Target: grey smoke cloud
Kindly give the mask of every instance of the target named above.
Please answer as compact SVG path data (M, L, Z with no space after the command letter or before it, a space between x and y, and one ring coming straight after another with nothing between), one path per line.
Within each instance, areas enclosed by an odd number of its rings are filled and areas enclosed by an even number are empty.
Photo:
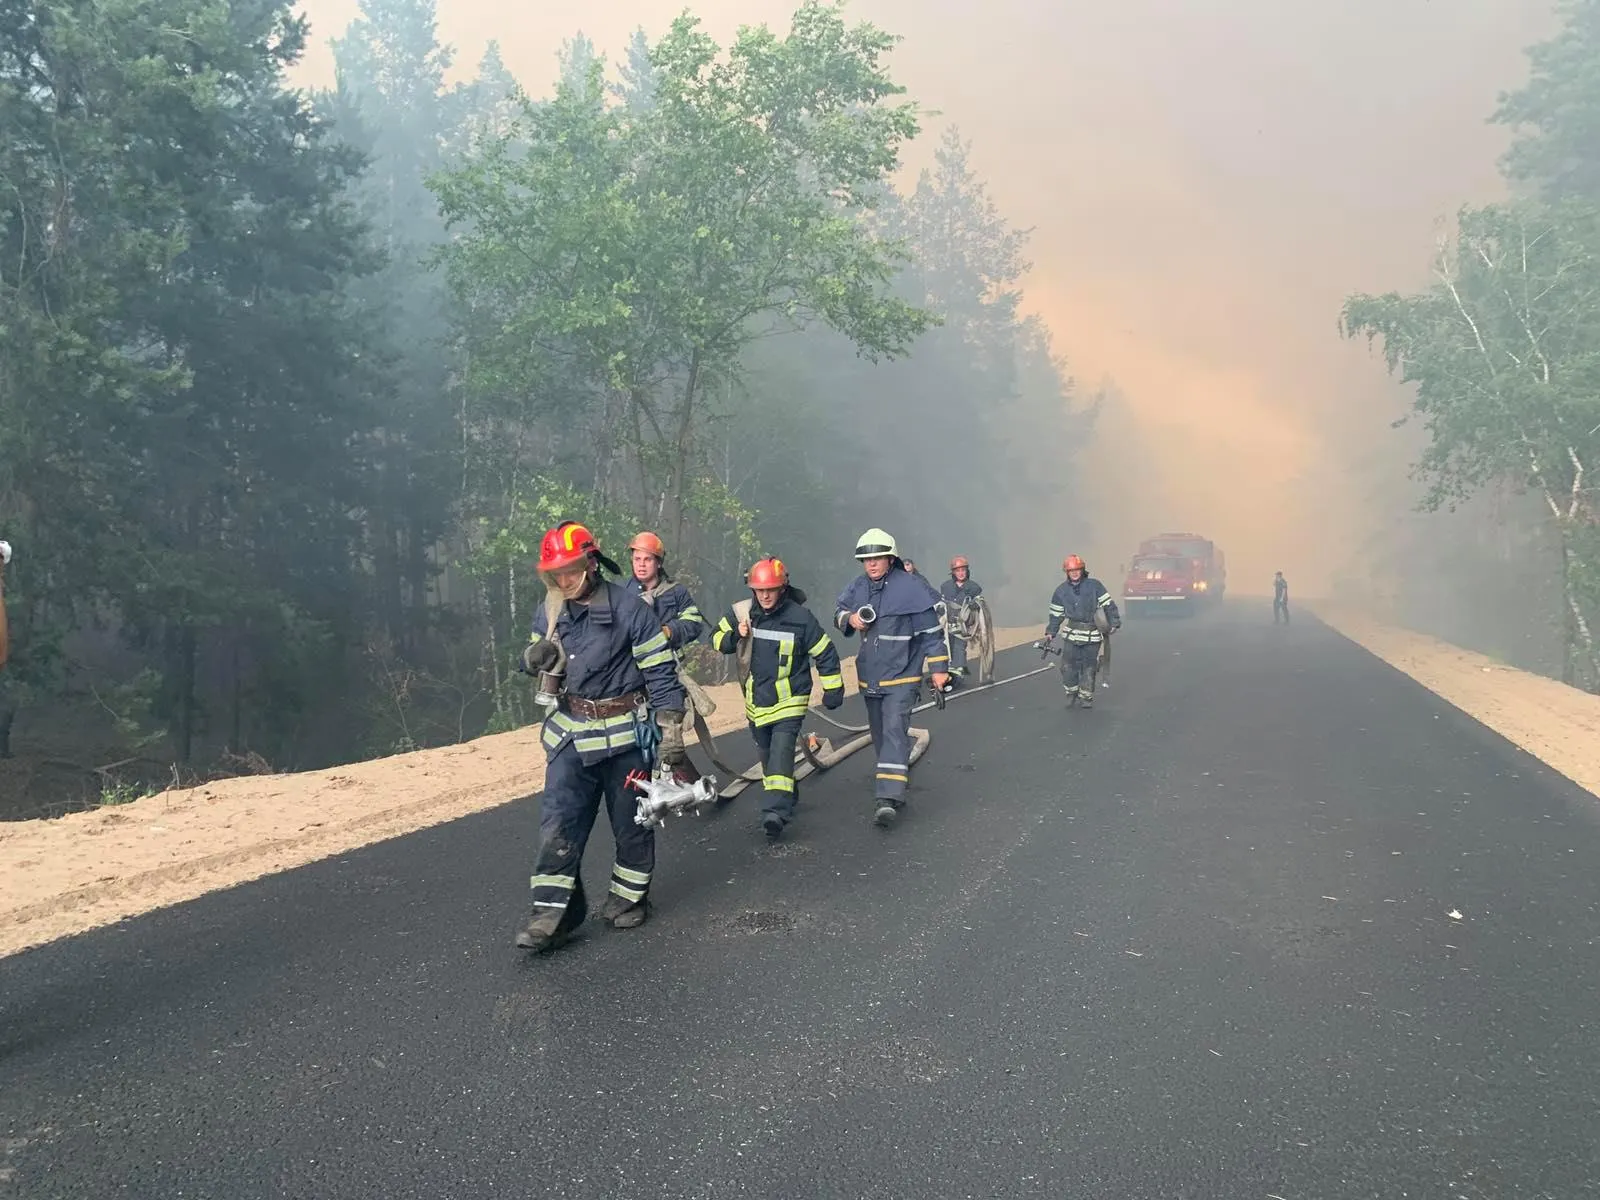
M1262 591L1280 566L1304 596L1320 589L1405 502L1405 446L1388 427L1405 399L1361 349L1340 341L1335 322L1345 293L1423 284L1436 218L1501 194L1494 164L1507 135L1485 123L1499 93L1525 79L1523 48L1554 26L1539 0L1206 0L858 0L851 11L903 35L896 69L915 97L961 127L998 204L1016 225L1033 228L1027 307L1045 318L1084 385L1114 375L1126 399L1087 460L1091 495L1105 499L1088 552L1108 574L1142 534L1177 525L1210 533L1227 548L1234 588ZM580 27L615 60L632 28L661 31L683 5L665 0L512 6L481 0L441 0L440 30L468 71L491 36L530 91L548 86L560 42ZM351 0L308 0L315 47L299 74L309 84L332 79L327 43L355 14ZM740 21L783 24L792 5L771 0L710 0L692 7L723 40ZM1393 493L1374 485L1373 454L1393 457ZM919 166L936 139L928 135L908 166Z

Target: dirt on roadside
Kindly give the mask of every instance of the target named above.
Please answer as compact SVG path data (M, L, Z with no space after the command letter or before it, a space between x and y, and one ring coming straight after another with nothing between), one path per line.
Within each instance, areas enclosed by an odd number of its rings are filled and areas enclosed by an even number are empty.
M543 787L544 759L537 726L449 746L316 771L232 778L48 820L0 823L0 956L288 869L534 795ZM752 760L737 684L708 689L718 708L708 727L734 765ZM1035 627L997 630L997 645L1004 649L1034 640L1040 631ZM844 660L846 689L855 689L854 661Z
M1308 607L1327 625L1600 798L1600 697L1544 676L1528 672L1422 633L1374 621L1361 612L1319 602Z

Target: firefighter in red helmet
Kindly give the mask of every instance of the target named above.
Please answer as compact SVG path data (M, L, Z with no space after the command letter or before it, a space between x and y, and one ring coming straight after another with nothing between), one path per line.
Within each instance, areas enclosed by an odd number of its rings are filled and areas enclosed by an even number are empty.
M725 654L738 654L747 721L763 757L763 827L769 839L777 840L793 817L799 797L793 770L796 747L813 689L813 663L823 692L823 705L832 710L843 704L843 684L839 654L815 616L804 606L806 595L791 583L784 562L769 556L754 563L746 579L753 596L735 603L722 617L712 634L712 647Z
M546 603L535 615L520 667L540 680L540 695L553 701L541 729L547 764L540 820L541 842L532 879L534 916L516 938L518 947L546 951L567 940L588 915L580 869L583 853L603 798L608 810L616 846L611 885L601 915L614 929L633 929L646 921L655 855L654 831L635 823L636 803L626 790L629 773L648 769L653 755L670 768L685 761L682 731L685 697L667 639L653 611L623 586L601 578L601 570L621 574L585 527L570 520L548 531L541 542L538 570L547 588Z
M959 679L966 675L968 651L968 641L965 622L956 615L967 612L974 601L984 593L981 585L971 578L969 561L966 556L956 555L950 561L950 578L941 584L940 593L945 603L950 647L950 674Z
M1051 598L1043 643L1048 648L1059 630L1064 634L1060 672L1069 707L1076 704L1089 709L1094 703L1099 656L1104 638L1121 627L1121 618L1116 604L1102 583L1089 575L1083 559L1074 553L1063 559L1064 582L1057 587Z

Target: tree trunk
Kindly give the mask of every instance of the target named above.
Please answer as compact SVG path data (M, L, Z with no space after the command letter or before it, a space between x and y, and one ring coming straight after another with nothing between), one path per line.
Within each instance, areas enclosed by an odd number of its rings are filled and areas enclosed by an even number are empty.
M197 639L193 626L186 623L168 631L168 686L172 707L168 720L168 729L176 760L186 763L191 760L195 733L195 672L197 656Z
M687 482L688 459L692 449L692 437L694 404L697 396L702 364L701 351L697 347L691 356L684 388L684 400L677 434L670 500L672 516L673 546L681 545L685 519L684 495Z
M0 680L0 759L10 759L13 755L11 740L13 726L18 709L18 705L10 687L4 682Z
M1581 686L1592 692L1600 690L1600 658L1597 654L1592 633L1580 604L1575 583L1576 566L1566 530L1560 531L1563 571L1562 588L1567 614L1567 634L1568 660L1578 655L1587 667L1587 677ZM1576 683L1568 679L1563 682Z
M644 441L642 417L650 415L646 407L646 394L643 388L635 387L630 394L630 415L633 439L633 451L638 474L638 511L643 519L648 519L649 507L653 492L644 453ZM651 416L653 426L655 419Z
M412 517L406 521L406 543L405 570L409 594L404 651L413 661L425 644L429 616L428 593L429 574L427 530L419 519Z
M243 692L241 674L241 634L236 630L231 640L231 664L232 686L230 732L229 745L231 750L236 753L243 753L242 725L242 706Z

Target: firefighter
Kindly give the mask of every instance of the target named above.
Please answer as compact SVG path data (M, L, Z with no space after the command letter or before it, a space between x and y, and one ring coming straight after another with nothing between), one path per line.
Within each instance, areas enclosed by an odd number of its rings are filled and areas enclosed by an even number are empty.
M856 660L858 685L864 694L877 760L875 783L875 822L882 827L892 826L905 804L904 795L909 778L910 718L924 671L930 672L934 688L947 688L949 657L934 607L940 596L923 577L905 570L892 535L875 527L862 535L854 551L864 570L838 595L834 622L846 638L861 632L863 641Z
M711 644L719 653L739 655L747 722L763 758L763 828L769 840L777 840L794 815L798 800L794 769L796 746L812 693L814 661L825 708L836 709L843 704L843 681L838 651L816 618L804 605L807 596L791 583L784 562L768 557L755 562L746 578L753 598L730 607L712 633Z
M676 660L680 680L688 696L688 718L702 725L715 711L715 704L683 668L682 652L706 633L706 622L687 587L673 580L666 570L666 550L662 539L653 532L641 531L630 543L632 575L626 587L654 610ZM673 775L679 782L692 783L699 778L699 771L690 759L686 758ZM701 737L709 740L708 730Z
M635 823L636 804L626 789L629 774L648 770L652 747L663 767L678 768L685 758L682 733L685 698L665 632L652 610L622 585L602 579L600 569L621 574L585 527L569 520L544 534L537 567L548 589L545 605L535 615L520 667L541 680L541 692L556 691L557 701L544 721L541 739L548 758L540 821L541 842L532 879L534 916L516 938L518 947L547 951L567 940L588 915L580 862L603 797L617 844L610 888L601 915L615 929L631 929L643 924L649 913L648 896L655 856L654 832Z
M1289 624L1288 587L1284 574L1280 570L1275 573L1274 584L1274 624L1279 623L1281 614L1281 621L1285 624Z
M947 626L949 630L950 674L959 679L966 675L967 641L955 616L963 604L973 601L984 593L981 585L971 579L969 561L965 556L957 555L950 560L950 578L941 585L940 593L947 607Z
M1051 598L1043 645L1048 647L1060 629L1065 626L1060 670L1069 705L1075 702L1085 708L1093 707L1098 660L1104 638L1121 627L1121 618L1115 602L1100 581L1090 576L1081 557L1072 553L1063 560L1064 582L1057 587Z
M666 550L660 536L646 530L637 534L629 546L632 557L632 576L627 585L628 589L655 610L670 647L677 653L697 641L706 631L706 622L687 587L673 580L666 570Z

